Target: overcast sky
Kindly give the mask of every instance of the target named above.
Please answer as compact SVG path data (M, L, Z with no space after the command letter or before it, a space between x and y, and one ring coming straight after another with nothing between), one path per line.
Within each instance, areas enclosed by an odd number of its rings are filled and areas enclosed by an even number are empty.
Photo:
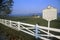
M60 0L14 0L13 10L11 15L29 15L33 13L37 13L35 14L41 13L44 8L47 8L48 5L50 5L58 9L58 13L60 10Z

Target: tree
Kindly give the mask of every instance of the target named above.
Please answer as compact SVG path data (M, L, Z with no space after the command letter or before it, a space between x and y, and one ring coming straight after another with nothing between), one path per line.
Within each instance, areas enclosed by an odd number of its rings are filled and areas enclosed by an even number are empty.
M0 14L5 16L6 15L10 14L12 10L13 2L13 0L0 0Z

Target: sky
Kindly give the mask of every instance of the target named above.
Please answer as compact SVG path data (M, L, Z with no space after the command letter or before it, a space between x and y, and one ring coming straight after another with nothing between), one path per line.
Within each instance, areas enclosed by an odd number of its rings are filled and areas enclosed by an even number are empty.
M16 16L26 15L30 15L35 14L33 13L40 15L38 14L42 13L42 10L46 8L47 8L48 5L50 5L58 9L58 13L60 13L59 10L60 12L60 0L13 0L14 2L13 6L13 10L11 14L12 15L16 15L14 16L18 15Z

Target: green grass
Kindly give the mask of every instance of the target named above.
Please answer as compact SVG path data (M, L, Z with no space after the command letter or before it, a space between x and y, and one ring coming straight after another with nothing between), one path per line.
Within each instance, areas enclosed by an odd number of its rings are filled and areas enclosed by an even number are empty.
M40 17L41 18L37 18L27 17L7 17L4 19L10 20L23 22L33 24L39 24L41 26L47 26L48 22ZM51 27L55 28L59 28L60 30L60 17L57 18L59 19L51 21Z
M17 31L13 29L7 27L1 24L0 25L0 34L2 34L6 36L7 38L14 38L14 36L16 40L20 39L21 40L32 40L36 39L32 36L20 31ZM10 40L11 39L9 39L9 40Z
M25 33L20 31L16 31L3 25L1 23L0 26L0 33L4 33L6 35L9 35L13 37L15 36L17 40L19 38L23 40L34 40L35 38ZM45 20L41 18L37 18L27 17L7 17L3 19L5 19L10 20L23 22L33 24L39 24L41 26L47 26L48 22ZM60 17L56 20L51 21L51 27L55 28L59 28L60 30ZM59 33L59 35L60 35L60 34ZM26 37L26 35L27 35L27 36ZM9 36L7 36L7 37L8 37Z

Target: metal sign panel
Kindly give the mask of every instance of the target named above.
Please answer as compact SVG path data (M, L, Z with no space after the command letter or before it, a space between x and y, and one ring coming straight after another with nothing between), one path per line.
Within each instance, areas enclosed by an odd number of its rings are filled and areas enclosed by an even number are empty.
M54 20L57 19L57 9L54 8L50 6L48 6L48 8L43 10L43 19L47 20L48 21Z

